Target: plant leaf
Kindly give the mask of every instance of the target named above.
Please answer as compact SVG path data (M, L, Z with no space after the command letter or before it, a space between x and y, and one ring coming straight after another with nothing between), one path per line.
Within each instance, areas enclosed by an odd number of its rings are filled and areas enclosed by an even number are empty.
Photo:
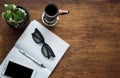
M22 18L24 18L25 14L24 16L24 13L18 10L17 10L15 14L16 15L17 15Z
M19 16L14 14L13 17L14 15L14 20L17 21L22 21L23 18Z
M10 25L16 26L18 24L14 22L9 22Z
M5 12L4 14L3 12L4 19L8 21L12 15L9 13Z
M6 10L13 10L13 4L7 4Z

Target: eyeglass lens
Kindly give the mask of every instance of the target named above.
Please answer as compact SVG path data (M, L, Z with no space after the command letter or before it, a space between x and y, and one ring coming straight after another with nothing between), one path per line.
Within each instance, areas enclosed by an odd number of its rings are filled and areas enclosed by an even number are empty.
M49 58L52 56L52 57L56 57L55 56L52 50L48 44L45 44L43 45L41 50L42 50L43 55Z

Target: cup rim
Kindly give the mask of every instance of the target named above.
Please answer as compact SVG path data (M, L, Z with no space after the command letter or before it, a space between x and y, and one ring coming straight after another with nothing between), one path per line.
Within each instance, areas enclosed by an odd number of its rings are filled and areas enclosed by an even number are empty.
M59 11L58 7L54 4L52 3L48 3L50 4L46 4L44 10L45 14L50 17L54 17L59 15ZM48 5L52 5L56 7L57 10L55 14L54 15L50 15L46 12L46 8Z

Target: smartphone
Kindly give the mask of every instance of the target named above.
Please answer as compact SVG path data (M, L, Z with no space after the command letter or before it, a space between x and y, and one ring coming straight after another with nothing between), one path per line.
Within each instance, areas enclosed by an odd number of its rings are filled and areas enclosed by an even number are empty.
M7 77L8 78L35 78L36 72L35 70L24 66L19 64L12 61L6 61L2 72L2 75Z

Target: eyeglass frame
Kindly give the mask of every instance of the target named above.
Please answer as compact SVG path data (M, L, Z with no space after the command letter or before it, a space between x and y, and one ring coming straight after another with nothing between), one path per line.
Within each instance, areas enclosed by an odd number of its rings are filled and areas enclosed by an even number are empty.
M41 49L42 54L49 59L50 59L50 57L55 57L55 55L51 47L46 43L44 38L43 35L41 33L36 27L34 32L30 34L32 35L32 38L33 38L34 42L36 42L37 44L42 43L43 45ZM43 47L45 46L47 52L47 55L45 55L45 53L43 52ZM34 37L38 38L38 39L40 39L40 42L37 42ZM37 33L37 35L40 37L40 38L37 37L35 34L35 33ZM48 51L48 49L50 50ZM49 52L51 52L50 54ZM41 38L41 39L40 38ZM47 48L46 47L47 47Z

